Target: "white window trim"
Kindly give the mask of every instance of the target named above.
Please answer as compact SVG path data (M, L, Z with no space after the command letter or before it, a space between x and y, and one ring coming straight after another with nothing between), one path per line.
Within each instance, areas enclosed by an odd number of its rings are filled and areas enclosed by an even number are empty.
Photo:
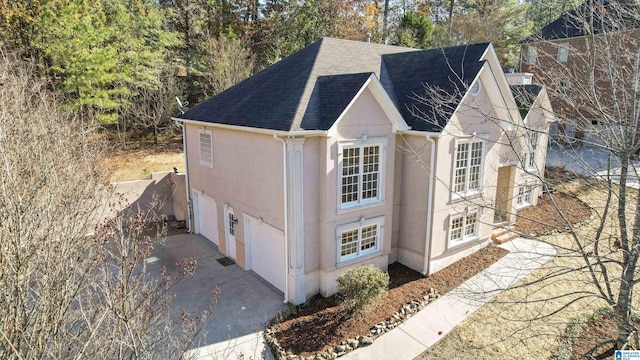
M483 185L486 149L486 142L475 136L474 137L464 138L456 138L454 145L454 151L452 167L451 190L451 197L453 201L476 196L481 195L483 191ZM469 156L467 159L467 170L465 180L465 190L461 192L455 192L456 180L456 170L457 150L459 143L469 143ZM470 153L472 149L472 143L475 143L479 141L482 145L482 149L479 178L479 188L470 190L468 188L470 161Z
M568 62L569 49L568 44L564 43L558 45L557 57L557 61L560 63L565 64ZM563 55L562 52L564 49L565 53Z
M366 219L363 217L358 221L337 226L336 231L336 260L338 266L345 265L358 261L360 261L380 253L383 248L384 220L384 216L380 216L378 217ZM344 256L341 256L342 246L342 234L348 231L357 230L358 230L358 244L356 253ZM374 225L377 225L377 235L375 247L362 251L360 250L361 244L361 231L363 227Z
M518 210L523 209L529 207L533 205L533 197L536 186L533 182L526 182L518 187L518 193L516 196L516 209ZM530 200L526 201L526 197L527 191L529 194L529 199ZM520 196L520 191L522 188L523 192ZM522 195L522 202L520 199Z
M538 156L540 144L540 130L536 128L532 128L527 132L526 137L526 141L527 151L523 155L523 168L529 172L538 172ZM531 140L531 134L535 134L536 138L535 149Z
M338 143L338 155L337 178L337 207L338 213L343 213L345 210L358 209L384 203L385 197L386 157L387 159L387 137L382 137L368 138L364 136L360 139L342 141ZM362 186L359 186L359 200L356 202L342 203L342 179L343 149L367 146L377 145L380 147L379 158L379 166L378 197L373 199L362 200ZM358 176L362 179L362 172Z
M450 214L449 218L448 237L448 249L456 247L479 238L480 226L481 210L478 208L472 208L462 212L457 212ZM465 235L465 229L467 217L474 214L476 215L475 230L473 235ZM453 228L452 228L454 220L459 219L457 218L462 218L462 237L458 239L452 239Z
M212 168L213 168L213 137L212 132L211 130L199 129L198 132L198 156L200 165L206 166ZM209 136L211 140L210 155L210 161L204 160L202 157L202 153L201 134L205 134Z
M471 94L474 96L478 96L481 92L481 83L477 80L471 85L470 90Z
M537 47L533 46L529 46L527 49L526 59L527 65L535 65L537 61Z

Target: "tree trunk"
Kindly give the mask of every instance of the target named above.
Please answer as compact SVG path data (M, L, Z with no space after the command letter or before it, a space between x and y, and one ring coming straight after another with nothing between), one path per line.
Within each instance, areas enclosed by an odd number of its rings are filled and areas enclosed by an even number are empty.
M632 294L635 283L634 276L639 254L640 236L640 203L636 203L632 237L629 239L627 231L626 216L626 183L628 175L630 155L625 152L621 153L621 167L620 186L618 204L618 219L623 257L622 263L624 266L622 270L617 302L614 308L614 312L617 328L618 326L618 335L616 343L617 349L622 349L626 348L629 342L630 332L630 318Z
M383 27L383 43L387 45L388 39L388 20L389 4L389 0L385 0L384 7Z
M452 32L452 28L453 24L452 25L455 0L450 0L449 15L449 20L448 18L449 24L449 29L448 33L449 39L449 44L452 45L451 43L452 39L451 36Z

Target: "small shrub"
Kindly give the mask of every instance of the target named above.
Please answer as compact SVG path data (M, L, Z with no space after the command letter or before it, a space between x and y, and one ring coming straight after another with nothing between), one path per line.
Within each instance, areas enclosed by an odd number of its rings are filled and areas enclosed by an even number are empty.
M337 280L339 290L344 296L344 304L349 308L350 315L361 312L386 292L389 282L389 275L373 265L365 265L351 269L339 276Z

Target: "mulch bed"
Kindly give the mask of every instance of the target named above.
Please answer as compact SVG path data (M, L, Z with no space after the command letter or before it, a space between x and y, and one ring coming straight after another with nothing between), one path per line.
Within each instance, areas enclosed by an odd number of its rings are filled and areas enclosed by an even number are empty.
M540 197L537 205L518 212L514 231L525 236L548 234L554 231L562 230L566 229L567 225L560 213L574 225L589 219L591 212L589 206L577 198L567 194L559 192L551 195L545 193Z
M340 305L339 295L324 298L318 294L272 327L273 334L280 346L289 354L296 354L306 357L339 345L344 341L359 336L369 336L371 327L388 319L406 304L422 299L433 288L439 295L443 295L491 265L509 252L496 246L488 246L426 278L418 272L398 263L390 264L388 270L390 278L389 291L378 303L363 314L348 318L346 310ZM524 234L542 234L566 228L566 224L561 219L548 194L540 197L538 205L519 212L515 230ZM574 197L563 193L555 193L553 200L573 225L589 219L590 209L585 203Z
M488 246L426 278L418 272L398 263L391 264L388 269L390 280L389 291L378 303L363 314L348 318L345 311L341 306L337 295L326 298L319 296L313 298L296 313L274 326L274 335L281 347L288 352L305 356L339 345L342 341L360 336L370 336L370 327L394 316L392 315L410 301L422 299L433 287L441 296L489 266L509 252L494 246Z

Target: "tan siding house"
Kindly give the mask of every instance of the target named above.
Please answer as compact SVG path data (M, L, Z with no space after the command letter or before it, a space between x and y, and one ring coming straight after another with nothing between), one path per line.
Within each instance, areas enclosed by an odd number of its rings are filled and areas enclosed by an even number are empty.
M490 43L423 51L376 44L324 38L235 86L193 108L176 119L184 124L192 232L201 233L241 267L256 273L284 293L284 300L299 304L314 294L331 295L337 291L336 279L344 270L363 264L373 264L382 269L397 261L428 275L490 243L492 232L514 222L516 209L535 204L540 193L539 178L543 174L548 124L552 121L545 90L539 86L509 87ZM448 103L436 104L425 100L430 88L449 94ZM504 139L516 145L506 147Z

